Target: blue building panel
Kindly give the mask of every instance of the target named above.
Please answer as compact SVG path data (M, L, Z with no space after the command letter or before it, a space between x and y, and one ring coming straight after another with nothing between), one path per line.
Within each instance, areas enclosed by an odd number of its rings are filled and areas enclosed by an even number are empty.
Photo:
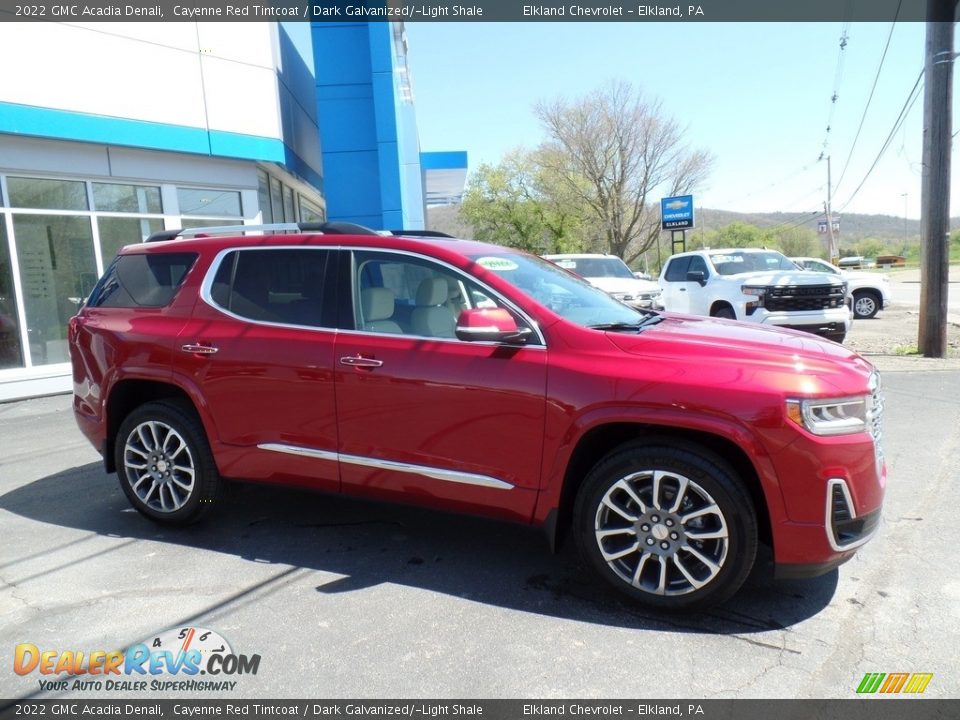
M380 215L383 211L379 193L380 171L377 152L324 153L328 215L331 220L344 220L348 218L350 222L360 222L357 218L361 216L367 217ZM330 207L338 208L336 217L330 214ZM376 227L381 223L377 221L370 226Z
M397 89L405 80L406 64L394 39L393 23L311 23L316 93L327 194L329 219L361 223L377 229L403 228L423 229L423 190L421 182L410 182L411 177L419 177L419 148L412 102ZM341 185L349 187L349 192L342 191ZM355 161L360 167L350 166Z

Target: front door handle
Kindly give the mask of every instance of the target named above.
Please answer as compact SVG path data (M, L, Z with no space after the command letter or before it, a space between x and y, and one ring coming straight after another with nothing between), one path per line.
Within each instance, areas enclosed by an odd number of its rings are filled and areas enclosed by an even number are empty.
M357 355L352 356L345 356L340 358L340 363L343 365L366 368L377 368L383 366L383 361L372 358L364 357Z
M183 352L205 355L211 355L218 352L218 348L214 346L210 345L195 343L185 344L180 347Z

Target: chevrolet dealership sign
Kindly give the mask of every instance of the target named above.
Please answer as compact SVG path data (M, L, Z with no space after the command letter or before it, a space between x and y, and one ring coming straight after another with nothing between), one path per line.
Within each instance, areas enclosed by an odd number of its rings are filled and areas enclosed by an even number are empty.
M685 229L694 227L694 219L693 198L692 194L661 199L661 207L662 229L669 230Z

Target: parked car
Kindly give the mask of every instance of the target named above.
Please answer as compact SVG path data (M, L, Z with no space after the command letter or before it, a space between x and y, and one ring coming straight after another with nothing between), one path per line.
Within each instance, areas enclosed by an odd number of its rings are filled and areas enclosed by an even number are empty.
M637 308L649 308L658 309L662 308L660 286L651 280L638 278L621 258L613 255L593 254L550 254L543 257L587 280L591 284L606 292L622 302Z
M850 559L878 528L885 483L879 375L867 361L837 344L774 328L633 309L551 263L510 248L450 238L387 236L325 225L300 226L300 234L272 234L285 226L161 233L158 239L122 249L69 326L76 420L135 509L157 523L189 524L216 507L225 479L242 479L423 505L531 524L543 528L552 546L572 535L589 568L626 595L648 605L677 610L709 607L736 593L753 566L759 541L770 543L779 577L821 574Z
M852 308L855 319L869 319L874 317L879 311L888 306L890 301L889 278L884 274L843 270L820 258L804 257L790 258L800 267L805 270L837 276L847 282L848 292L852 298Z
M846 283L837 277L817 276L801 270L785 256L776 251L754 248L702 250L680 253L669 258L659 275L663 302L667 310L750 322L807 331L842 343L851 324L851 313L847 301Z

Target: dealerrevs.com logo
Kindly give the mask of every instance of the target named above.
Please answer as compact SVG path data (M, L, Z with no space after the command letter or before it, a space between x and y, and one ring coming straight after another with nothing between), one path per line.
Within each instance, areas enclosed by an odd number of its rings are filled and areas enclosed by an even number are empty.
M897 694L901 693L910 694L923 694L933 677L933 673L866 673L857 689L857 694Z
M40 690L53 691L76 690L142 692L171 691L229 691L235 689L237 681L229 678L242 675L257 675L262 656L237 654L220 634L212 630L195 627L185 627L165 631L147 641L133 645L125 650L112 650L42 649L31 643L17 644L14 654L14 672L22 677L37 673Z

